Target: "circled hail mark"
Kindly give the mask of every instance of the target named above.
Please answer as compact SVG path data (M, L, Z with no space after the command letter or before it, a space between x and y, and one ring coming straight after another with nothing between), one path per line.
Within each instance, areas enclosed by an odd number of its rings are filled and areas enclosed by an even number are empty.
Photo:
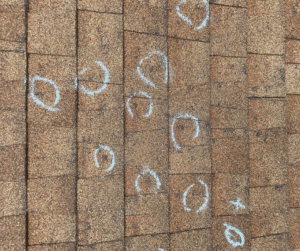
M176 11L179 17L188 24L191 25L192 25L192 21L187 17L180 12L181 10L181 5L186 3L186 0L181 0L177 6L176 7ZM209 4L208 0L201 0L205 3L206 9L206 14L205 18L199 26L195 27L195 30L199 30L203 28L207 25L209 18Z
M100 93L107 88L107 82L108 84L110 80L109 79L110 74L109 71L105 65L100 61L96 61L93 63L95 63L101 67L103 69L104 73L104 78L102 87L94 91L92 91L88 89L82 84L80 85L80 89L82 90L84 94L93 96L98 94ZM78 84L78 77L76 77L75 80L75 89L77 88ZM85 73L90 68L86 68L79 74L81 75Z
M142 80L147 84L152 87L155 88L156 86L154 83L144 76L144 75L141 71L140 67L144 61L150 58L154 55L159 55L162 59L164 63L165 69L165 78L163 83L166 84L167 84L168 80L168 62L167 58L164 53L157 51L152 51L154 52L149 52L148 55L139 62L139 66L137 67L137 71Z
M209 192L207 184L203 181L199 179L198 178L198 182L204 186L205 188L205 200L203 204L197 209L196 213L203 211L206 207L208 203L209 199ZM186 200L187 195L189 191L195 184L193 184L189 186L184 193L183 196L182 203L183 201L184 209L185 211L190 212L191 210L188 206Z
M226 227L224 234L225 234L225 237L229 244L233 246L234 248L239 246L243 246L245 243L245 237L243 233L237 228L227 223L222 224ZM238 242L232 239L233 236L231 232L229 231L234 231L235 233L239 235L240 239L241 239L240 242Z
M145 171L137 176L137 177L135 181L135 187L138 192L142 191L141 190L139 186L139 179L143 176L148 173L152 176L153 176L156 181L156 188L157 190L160 189L161 184L159 178L155 172L151 170L146 166L143 166L144 169L145 167Z
M54 107L59 103L60 95L60 91L58 85L53 81L47 78L41 77L37 75L32 78L30 78L31 85L30 88L30 93L29 95L36 104L41 106L47 110L52 111L59 111L59 108ZM36 96L34 92L35 88L35 81L43 81L48 83L54 87L56 96L55 100L52 105L49 106L47 105L39 99Z
M131 117L135 117L134 116L130 107L130 100L134 97L141 95L145 97L150 100L150 104L149 108L148 113L143 115L144 117L148 117L152 114L153 104L152 97L145 92L141 91L139 92L134 94L129 97L126 103L126 105L128 112L131 116Z
M171 134L172 140L176 149L181 149L184 147L179 146L177 143L175 138L174 127L176 120L181 119L179 118L189 119L193 120L195 122L196 126L196 132L193 138L195 139L196 138L199 136L200 127L199 125L198 118L195 117L186 113L187 114L181 114L179 113L173 117L173 120L171 126Z
M95 150L94 155L94 160L96 167L100 168L99 161L98 163L97 155L98 151L105 150L103 151L108 151L109 153L112 157L111 165L106 169L106 172L108 172L112 170L115 165L115 155L113 151L110 147L102 145L99 145L97 149Z

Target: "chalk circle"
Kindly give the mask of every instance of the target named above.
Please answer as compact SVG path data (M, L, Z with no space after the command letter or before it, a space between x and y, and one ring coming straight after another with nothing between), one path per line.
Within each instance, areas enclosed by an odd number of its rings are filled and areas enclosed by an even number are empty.
M243 246L245 243L245 237L243 233L237 228L227 223L222 224L226 227L224 234L225 234L226 239L230 245L232 245L234 248L239 246ZM240 236L241 241L239 242L237 242L233 240L232 239L233 236L230 231L233 231Z
M196 125L196 132L193 138L195 139L196 138L199 136L200 127L199 125L198 118L195 117L186 113L187 114L178 114L173 117L173 120L171 126L171 134L172 140L176 149L183 149L183 147L179 146L176 141L174 131L174 127L176 120L180 119L181 118L186 119L190 119L194 121Z
M149 52L148 55L139 62L139 66L137 67L137 71L139 75L144 82L150 86L154 88L156 87L154 83L147 78L145 77L143 73L141 73L140 67L142 63L146 60L150 58L154 55L159 55L162 59L164 63L165 67L165 79L163 83L163 84L167 84L168 80L168 62L167 58L164 53L157 51L152 51L154 52Z
M141 91L139 92L134 94L129 97L126 103L126 106L128 111L131 116L131 117L135 117L134 116L130 107L130 102L131 98L141 95L149 99L150 100L150 104L148 113L143 115L144 117L148 117L152 114L153 104L152 97L145 92Z
M88 89L82 84L80 85L80 89L82 90L84 94L93 96L100 93L107 88L107 82L108 84L110 80L109 79L110 74L109 71L105 65L100 61L95 61L94 63L98 64L103 70L104 72L104 79L102 87L101 87L97 90L96 91L92 91ZM78 79L76 76L75 81L75 89L77 88L78 84ZM81 75L85 73L90 68L86 68L79 74Z
M97 155L98 151L103 151L101 150L108 151L109 153L112 157L111 165L106 170L106 172L110 172L113 168L115 165L115 155L113 151L110 147L102 145L99 145L97 149L95 150L94 155L94 161L97 168L100 168L99 161L98 163Z
M206 207L209 201L209 192L207 184L203 181L199 179L198 178L198 182L204 186L205 188L205 200L203 204L197 209L196 213L203 211ZM182 201L184 206L184 210L188 212L192 211L191 210L187 205L186 198L189 191L195 184L191 184L186 190L183 195L183 199Z
M60 91L58 85L53 81L47 78L41 77L37 75L32 78L30 78L31 85L30 88L30 93L29 95L36 104L41 106L47 110L52 111L59 111L60 109L54 107L59 103L60 95ZM50 106L47 105L39 99L38 99L34 93L35 87L35 81L43 81L53 86L55 90L56 96L54 103Z
M146 166L143 166L144 169L145 167L145 171L141 174L138 175L135 181L135 186L137 191L140 192L141 190L139 186L139 179L143 176L148 173L152 176L153 176L156 181L156 188L157 190L160 189L161 184L159 178L155 172L151 170Z
M164 251L164 249L160 248L157 249L160 251Z
M199 30L203 28L207 25L209 18L209 1L207 0L201 0L205 3L206 7L206 14L205 18L199 26L195 27L195 30ZM192 21L187 17L180 12L181 10L181 5L187 2L185 1L187 0L181 0L177 6L176 7L176 11L179 17L184 21L190 25L192 25Z

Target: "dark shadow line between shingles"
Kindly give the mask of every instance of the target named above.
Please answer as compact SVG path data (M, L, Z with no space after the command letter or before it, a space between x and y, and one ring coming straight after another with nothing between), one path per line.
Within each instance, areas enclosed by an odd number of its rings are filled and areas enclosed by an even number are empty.
M157 36L169 39L169 38L172 39L176 39L185 41L189 41L205 43L210 43L207 41L199 40L183 38L179 37L174 37L166 35L152 33L142 32L130 30L124 30L124 32L127 32L139 34L153 36ZM167 33L168 35L168 32Z
M174 234L177 234L189 232L205 230L212 229L212 227L205 227L201 228L187 230L177 231L168 232L164 232L152 234L145 234L137 235L127 236L124 238L128 239L133 238L152 236L151 237L162 235L166 235L170 236Z
M0 220L3 219L11 217L17 217L24 216L24 213L20 214L14 215L16 214L12 215L7 215L0 217ZM27 211L27 210L26 209L26 211Z
M270 97L262 96L249 96L248 99L283 99L287 98L283 96L268 96Z
M250 55L254 55L269 56L278 56L283 57L286 55L284 54L275 54L261 53L248 52L247 54Z
M77 247L90 247L92 248L96 245L109 243L124 242L124 239L117 239L119 240L114 240L99 242L97 242L90 244L77 245Z
M213 188L213 176L212 169L213 171L212 164L213 166L212 157L213 157L212 148L213 143L212 132L213 129L211 125L212 119L212 88L211 73L212 66L211 61L211 57L215 56L213 55L211 55L211 29L209 29L209 79L210 97L209 108L209 124L210 132L209 130L210 146L209 144L210 150L210 157L211 183L210 192L211 196L210 200L212 201L213 197L214 197ZM213 237L213 219L214 221L212 204L211 202L211 214L210 212L211 220L211 229L210 233ZM214 238L212 237L211 240L211 250L213 250L214 242ZM210 16L211 18L211 13Z
M217 215L212 216L215 218L230 217L236 217L242 216L246 217L244 216L249 217L250 217L250 214L246 213L242 214L231 214ZM213 210L213 207L212 208Z
M76 87L75 106L75 129L76 147L75 164L76 168L75 187L75 203L74 207L75 215L75 243L75 247L77 247L78 243L79 236L78 217L78 178L79 180L78 173L79 166L78 162L79 158L78 154L79 154L78 133L78 124L79 104L79 98L78 83ZM75 27L76 48L76 56L75 54L76 60L76 76L78 76L78 49L79 39L78 35L79 31L78 26L78 0L76 0Z
M174 176L189 175L196 175L194 176L199 175L212 175L212 172L206 172L208 173L202 172L198 172L200 173L170 173L169 176Z
M209 1L209 5L212 5L225 7L236 8L243 9L247 9L247 7L239 6L229 5L221 4L210 2Z
M247 57L239 56L235 56L223 55L211 54L208 56L213 57L219 57L230 58L234 58L247 59Z
M164 194L168 195L168 191L161 191L163 192L150 193L146 193L136 194L126 195L125 198L129 198L138 197L136 198L142 197L146 197L158 195L164 195ZM124 216L136 216L134 215L128 215L124 214ZM144 215L145 215L147 214L142 214ZM140 215L141 215L141 214L137 214Z
M125 189L126 185L126 179L125 175L126 175L125 169L126 157L126 130L126 126L125 105L125 56L125 24L124 26L125 18L124 12L125 8L125 0L123 0L122 7L122 20L123 46L122 60L123 64L123 91L123 195L124 193L123 200L123 246L123 250L126 251L125 239L126 237L126 216L125 218L126 211L126 207L125 203L126 199L126 193Z
M300 62L297 63L293 62L285 62L285 65L300 65Z
M29 226L28 205L28 186L29 164L29 123L28 119L29 113L28 108L28 104L29 82L29 63L28 42L28 22L29 8L29 4L28 0L24 0L25 16L25 21L24 26L25 24L26 48L26 74L25 95L25 103L26 125L26 134L25 155L25 170L26 194L25 196L26 204L25 225L26 223L25 235L26 241L25 239L26 250L28 250L29 244Z
M295 38L285 37L286 40L290 40L299 41L300 43L300 39Z
M76 55L67 55L53 54L38 53L34 53L30 52L28 54L32 55L47 56L60 57L64 57L75 58L78 56Z
M98 179L100 180L106 178L115 178L122 177L124 176L120 173L116 173L114 174L104 175L94 176L90 176L79 178L78 179L78 180L82 181L94 179Z
M279 185L273 185L259 186L249 186L250 191L252 189L269 188L273 188L278 189L283 187L287 187L290 185L286 184L283 184Z
M6 50L0 49L0 52L8 52L19 53L23 53L27 51L19 50Z
M255 237L250 238L252 239L267 238L267 237L278 236L285 234L288 234L289 236L289 232L281 232L283 233L279 233L267 235Z
M3 39L0 38L0 41L13 42L17 43L26 44L26 41L17 41L13 40ZM26 28L26 17L25 20L25 24L24 22L25 26L25 29ZM26 33L26 29L25 30L25 34ZM24 3L25 5L27 4L25 3ZM26 16L26 13L25 14Z
M123 13L122 12L118 13L114 12L106 12L96 11L84 9L76 9L79 11L89 12L101 14L105 14L118 15L123 15Z
M126 135L130 135L146 132L161 131L168 130L168 128L159 128L157 129L144 130L138 131L128 132L124 134Z
M29 179L31 180L35 180L44 179L59 178L63 178L72 177L76 178L76 174L63 174L63 175L47 176L33 177Z
M75 247L75 243L73 242L53 242L49 243L45 243L33 244L28 247L34 247L45 246L49 246L63 244L74 244Z

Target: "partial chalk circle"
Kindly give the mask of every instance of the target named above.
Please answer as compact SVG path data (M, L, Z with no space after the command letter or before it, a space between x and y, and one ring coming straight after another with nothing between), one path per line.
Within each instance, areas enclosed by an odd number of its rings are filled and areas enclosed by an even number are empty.
M189 186L186 190L183 195L183 199L182 201L184 206L184 210L188 212L192 211L191 210L187 205L186 198L189 191L195 184L193 184Z
M75 89L77 89L78 85L78 78L76 75L75 82ZM80 74L80 75L84 74L88 69L89 71L89 68L85 68Z
M157 51L152 51L154 52L149 52L148 55L139 62L139 66L137 67L137 71L139 75L144 82L150 86L154 88L156 87L154 83L144 76L145 75L141 72L140 67L144 61L150 58L154 55L159 55L162 59L164 63L165 69L165 79L163 83L163 84L167 84L168 80L168 62L167 58L164 53Z
M233 246L234 248L239 246L243 246L245 243L245 237L243 233L237 228L227 223L222 224L226 227L226 229L224 233L225 235L225 237L229 244ZM236 234L240 236L240 242L233 240L233 236L234 237L230 231L234 231Z
M97 90L96 91L92 91L88 89L82 84L80 85L80 89L82 90L84 94L93 96L98 94L100 93L107 88L107 82L108 84L110 80L109 79L110 74L109 71L105 65L100 61L95 61L94 63L98 64L103 70L104 72L104 79L102 87L101 87ZM76 77L75 80L75 89L77 88L78 84L78 77ZM86 68L79 74L81 75L85 73L90 68Z
M199 30L203 28L207 25L209 18L209 1L207 0L201 0L205 3L206 9L206 14L205 18L199 26L195 27L195 30ZM179 17L188 24L191 25L192 25L192 21L187 17L180 12L181 10L181 5L186 3L186 0L181 0L177 6L176 7L176 11Z
M208 203L209 199L209 192L207 184L203 181L199 179L198 178L198 182L202 184L205 188L205 200L203 204L198 208L197 213L203 211L206 207Z
M178 114L173 117L173 120L171 126L171 134L172 140L176 149L183 149L183 147L179 146L177 143L175 138L174 127L176 120L180 119L181 118L186 119L190 119L194 121L196 125L196 132L193 138L195 139L196 138L199 136L200 127L199 125L198 118L195 117L186 113L187 114Z
M112 157L111 165L106 170L106 172L110 172L113 168L115 165L115 155L113 151L110 147L102 145L99 145L97 149L95 150L94 155L94 161L97 168L100 168L99 161L98 163L97 155L98 151L103 151L101 150L108 151L109 153Z
M27 85L26 87L27 79L26 77L23 82L24 91L26 94Z
M190 25L192 25L192 21L187 17L180 12L181 10L181 5L186 3L186 0L181 0L177 6L176 7L176 11L179 17L184 21Z
M159 251L164 251L164 249L158 248Z
M209 197L209 192L207 184L203 181L199 179L198 178L198 182L204 186L205 188L205 200L203 204L197 209L197 213L202 211L206 208L209 201L210 195ZM193 184L189 186L183 194L183 198L182 201L184 206L184 210L188 212L192 211L191 210L187 205L186 198L189 191L195 184Z
M153 176L156 181L156 188L154 189L160 189L161 184L159 178L155 172L151 170L146 166L143 166L144 169L145 167L145 171L141 174L138 175L135 181L135 187L138 192L142 191L141 190L139 186L139 179L143 176L148 173Z
M29 96L36 104L41 106L47 110L50 111L59 111L59 109L54 107L59 103L60 95L60 91L58 85L53 81L47 78L41 77L37 75L32 78L30 78L31 85L30 86L30 92ZM43 81L47 83L48 83L54 87L56 95L56 98L54 102L51 106L46 105L46 104L36 97L35 92L34 94L35 88L35 81Z
M147 117L148 117L152 114L153 104L152 97L145 92L141 91L139 92L134 94L129 97L126 103L126 105L128 112L131 116L131 117L135 117L134 116L130 107L130 102L131 98L141 95L149 99L150 100L150 104L148 113L142 116Z

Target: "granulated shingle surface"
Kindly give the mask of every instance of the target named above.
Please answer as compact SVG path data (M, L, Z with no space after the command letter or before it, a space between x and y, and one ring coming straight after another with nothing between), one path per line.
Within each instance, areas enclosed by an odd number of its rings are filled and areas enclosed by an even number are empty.
M0 5L0 202L0 250L59 251L92 250L115 251L271 250L294 251L300 249L300 199L299 195L300 175L300 101L299 97L300 63L300 6L297 0L92 0L1 0Z

